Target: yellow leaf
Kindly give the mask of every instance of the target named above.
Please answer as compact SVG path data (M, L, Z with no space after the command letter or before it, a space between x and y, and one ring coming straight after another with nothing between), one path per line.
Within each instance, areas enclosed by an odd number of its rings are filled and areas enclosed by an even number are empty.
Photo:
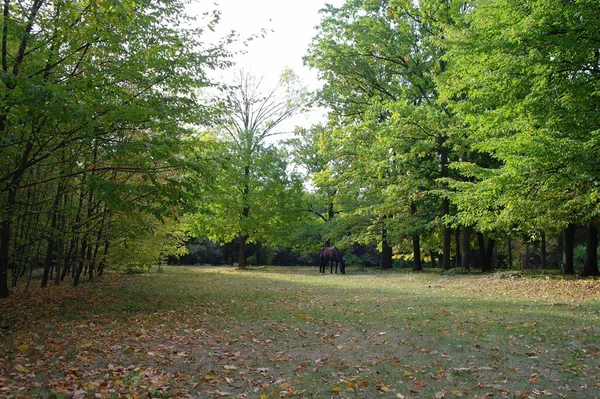
M27 372L29 371L25 366L18 364L15 367L15 369L21 372Z
M22 345L17 348L20 352L24 353L28 351L29 349L29 345L23 344L25 345Z
M214 378L215 377L210 375L207 375L203 376L203 379L207 381L213 380Z
M380 389L381 391L386 392L390 392L391 389L388 387L384 385L382 385Z
M457 396L463 396L463 392L454 390L449 391L454 395Z
M355 388L355 383L348 381L346 383L345 381L345 385L348 389L352 389Z
M227 370L236 370L239 368L235 366L224 365L226 366L222 366Z
M338 393L342 391L343 390L339 387L333 387L332 386L331 391L334 392Z
M406 372L402 375L405 377L409 377L412 376L412 373L410 372Z
M268 396L265 394L261 394L261 399L268 399Z

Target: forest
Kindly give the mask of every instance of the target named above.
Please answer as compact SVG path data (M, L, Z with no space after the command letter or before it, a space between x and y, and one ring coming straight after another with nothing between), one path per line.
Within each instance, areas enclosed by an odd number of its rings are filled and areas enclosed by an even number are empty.
M313 94L291 70L283 70L278 86L270 87L239 65L235 85L217 81L213 72L234 67L230 43L241 39L232 33L213 43L204 38L219 24L219 10L195 17L187 12L185 0L41 0L3 1L0 53L0 299L18 285L77 284L95 279L109 269L136 272L167 262L236 263L242 270L250 264L313 264L320 248L331 245L342 249L349 266L428 268L490 271L500 268L556 269L567 275L598 276L598 227L600 203L600 14L596 0L347 0L338 8L327 4L303 62L318 72L323 86ZM294 116L318 105L327 110L327 119L281 140L279 127Z

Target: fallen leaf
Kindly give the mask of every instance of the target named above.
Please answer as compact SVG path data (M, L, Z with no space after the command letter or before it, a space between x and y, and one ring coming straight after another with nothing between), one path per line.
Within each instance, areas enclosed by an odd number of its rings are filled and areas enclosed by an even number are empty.
M338 393L342 391L343 390L339 387L333 387L329 390L331 390L331 392L335 392Z
M18 364L16 366L15 364L15 369L21 372L29 372L28 368L22 365Z

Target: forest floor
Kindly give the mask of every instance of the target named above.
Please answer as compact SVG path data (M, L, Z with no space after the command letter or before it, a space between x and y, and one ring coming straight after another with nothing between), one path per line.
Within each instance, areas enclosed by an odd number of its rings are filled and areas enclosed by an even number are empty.
M74 288L65 284L44 289L33 287L26 294L18 286L8 299L0 300L0 397L17 398L251 398L264 399L282 397L315 398L600 398L600 280L565 279L546 275L505 278L490 275L444 276L436 272L410 273L349 268L347 275L318 275L317 268L291 267L264 267L241 271L228 267L166 267L163 272L140 275L109 274L96 281Z

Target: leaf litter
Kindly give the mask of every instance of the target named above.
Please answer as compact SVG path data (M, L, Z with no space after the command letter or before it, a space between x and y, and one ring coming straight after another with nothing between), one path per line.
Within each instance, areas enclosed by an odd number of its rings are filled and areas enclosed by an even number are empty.
M59 286L26 295L17 291L1 304L3 308L0 324L4 327L0 344L0 397L17 398L61 396L72 398L181 398L204 397L262 398L287 397L310 398L450 398L461 397L476 398L595 397L600 394L598 334L599 307L591 304L600 297L598 282L476 279L442 279L437 276L414 277L398 275L385 276L333 276L325 282L309 274L272 269L242 273L198 269L189 274L173 268L167 275L143 276L109 275L92 286L76 288ZM149 285L168 293L154 300L139 286ZM177 289L163 284L181 284L180 273L192 286L177 297ZM439 287L433 296L429 287Z

